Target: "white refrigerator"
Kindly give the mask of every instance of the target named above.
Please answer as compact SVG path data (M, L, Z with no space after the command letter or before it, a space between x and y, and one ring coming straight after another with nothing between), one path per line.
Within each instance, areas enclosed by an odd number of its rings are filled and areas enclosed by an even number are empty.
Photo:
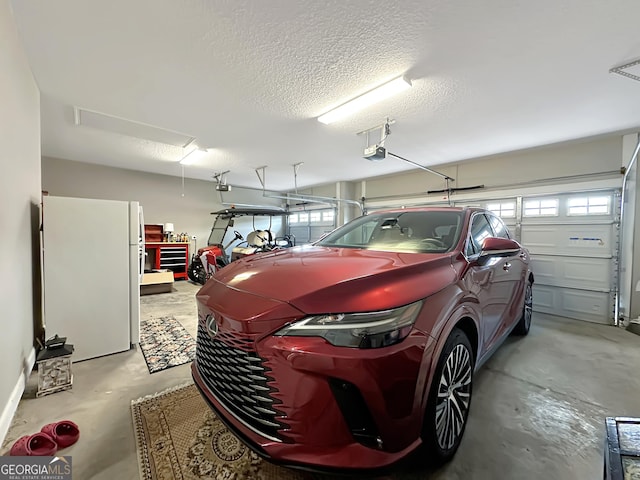
M73 361L84 360L127 350L140 341L140 281L144 267L144 223L141 206L136 202L44 196L42 217L44 313L46 339L57 334L75 347Z

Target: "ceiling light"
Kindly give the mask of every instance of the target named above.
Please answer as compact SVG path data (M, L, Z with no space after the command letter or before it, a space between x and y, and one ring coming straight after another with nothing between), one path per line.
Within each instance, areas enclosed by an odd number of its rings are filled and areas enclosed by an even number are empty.
M365 108L411 87L411 82L405 76L400 76L341 105L318 117L318 121L325 124L329 124L361 110Z
M195 148L182 158L179 163L182 165L191 165L196 162L202 158L208 153L207 149Z

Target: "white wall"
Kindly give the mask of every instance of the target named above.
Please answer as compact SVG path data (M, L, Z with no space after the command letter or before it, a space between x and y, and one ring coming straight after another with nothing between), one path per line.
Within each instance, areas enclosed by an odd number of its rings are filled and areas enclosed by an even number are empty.
M144 209L145 223L150 224L173 223L176 233L184 232L197 237L197 248L206 245L214 218L210 213L228 207L221 205L220 192L216 191L214 181L209 182L185 178L183 197L182 178L135 171L47 157L42 157L42 188L51 195L72 197L139 201ZM261 190L242 189L234 187L231 192L222 193L224 202L235 202L239 204L248 204L280 206L282 200L264 198ZM251 225L238 221L236 228L244 235L252 230ZM263 224L255 228L267 228ZM273 234L281 234L277 230Z
M0 111L0 160L2 167L0 178L0 230L1 234L0 247L1 282L0 291L2 346L0 369L0 444L5 436L23 390L26 376L30 371L30 364L33 360L34 323L41 323L40 308L38 209L40 201L40 95L18 37L9 0L0 0Z

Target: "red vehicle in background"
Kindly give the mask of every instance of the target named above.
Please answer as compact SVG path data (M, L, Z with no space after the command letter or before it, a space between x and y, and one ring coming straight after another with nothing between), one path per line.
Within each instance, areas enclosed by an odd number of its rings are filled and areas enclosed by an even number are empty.
M201 248L192 256L188 271L188 276L193 282L204 285L215 271L242 257L279 248L295 246L295 239L290 235L285 235L277 238L273 237L272 230L273 217L282 217L282 223L281 228L285 226L284 219L286 215L285 210L261 208L231 208L213 212L212 215L216 215L206 246ZM242 217L252 218L253 231L247 235L246 241L240 231L232 230L233 237L223 244L229 230L234 227L235 219ZM266 230L255 230L256 219L267 217L269 221ZM240 242L234 248L230 257L227 253L227 249L236 242Z
M356 219L312 244L246 257L216 272L198 294L198 328L196 358L191 367L194 380L208 404L240 439L261 455L277 463L319 469L372 469L389 466L423 445L427 456L437 464L452 459L462 439L471 403L474 373L511 332L526 336L531 324L533 275L529 267L529 253L514 240L500 218L490 212L475 208L442 207L380 211Z

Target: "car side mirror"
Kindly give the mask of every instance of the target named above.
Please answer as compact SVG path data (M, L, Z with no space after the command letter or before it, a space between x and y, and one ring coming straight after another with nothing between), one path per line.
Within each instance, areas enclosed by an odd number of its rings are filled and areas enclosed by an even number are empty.
M488 237L483 241L482 250L479 256L480 259L496 256L509 256L517 254L521 248L520 244L514 240L505 238L493 237Z

